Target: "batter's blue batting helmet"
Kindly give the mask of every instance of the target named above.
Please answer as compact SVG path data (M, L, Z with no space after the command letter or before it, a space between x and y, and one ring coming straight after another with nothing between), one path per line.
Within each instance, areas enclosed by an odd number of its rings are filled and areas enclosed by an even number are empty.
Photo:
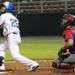
M13 12L15 8L14 9L14 4L10 2L5 2L3 3L5 7L5 11L8 12L13 13Z

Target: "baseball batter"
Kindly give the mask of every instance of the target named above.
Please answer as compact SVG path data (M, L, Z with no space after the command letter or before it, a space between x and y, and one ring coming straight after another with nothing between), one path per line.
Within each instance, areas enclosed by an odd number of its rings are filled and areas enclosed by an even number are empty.
M21 40L19 26L19 22L17 18L13 15L14 10L14 6L13 3L9 2L4 2L1 6L0 11L4 13L0 16L0 26L3 27L3 34L6 38L6 41L4 43L0 44L0 70L5 70L4 60L5 54L5 50L9 49L10 52L13 58L21 63L25 64L29 66L31 67L27 70L29 71L32 71L36 69L39 65L37 62L31 60L26 57L22 56L19 51L19 47L18 44L21 43Z

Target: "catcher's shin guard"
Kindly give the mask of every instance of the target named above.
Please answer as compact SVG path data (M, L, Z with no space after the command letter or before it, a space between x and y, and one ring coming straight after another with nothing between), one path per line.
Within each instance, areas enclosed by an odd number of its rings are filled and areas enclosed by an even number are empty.
M52 62L52 67L58 69L69 69L74 67L70 64L61 62L57 59L57 60Z
M1 67L4 62L4 57L0 56L0 65Z
M63 63L57 63L53 62L52 65L53 68L62 69L69 69L73 67L69 64Z

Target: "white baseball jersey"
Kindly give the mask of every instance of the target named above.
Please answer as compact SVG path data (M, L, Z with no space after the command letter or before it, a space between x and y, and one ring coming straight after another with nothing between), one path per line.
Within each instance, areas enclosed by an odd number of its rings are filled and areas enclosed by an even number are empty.
M0 18L0 25L4 26L3 27L3 32L4 36L5 36L11 33L16 32L20 32L19 27L19 22L17 18L13 15L10 13L5 13L1 15Z

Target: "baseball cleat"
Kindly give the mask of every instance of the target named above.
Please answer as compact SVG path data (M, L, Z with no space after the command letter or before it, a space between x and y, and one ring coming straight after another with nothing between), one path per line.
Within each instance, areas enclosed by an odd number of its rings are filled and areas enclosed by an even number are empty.
M30 68L26 71L32 71L36 70L39 66L39 65L35 66L30 66Z
M0 71L4 71L5 69L5 65L3 63L1 67L0 65Z

